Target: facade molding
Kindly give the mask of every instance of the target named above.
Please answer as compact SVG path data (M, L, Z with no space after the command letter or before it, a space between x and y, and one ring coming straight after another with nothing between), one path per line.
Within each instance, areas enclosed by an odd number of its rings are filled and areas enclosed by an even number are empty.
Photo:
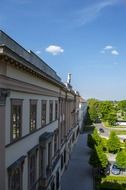
M3 76L5 75L0 75L0 82L1 80L0 86L1 88L5 86L9 89L13 91L23 92L26 93L30 93L38 95L52 96L57 97L57 96L59 92L47 89L44 88L36 85L30 84L22 81L16 80L18 79L13 79L9 77Z

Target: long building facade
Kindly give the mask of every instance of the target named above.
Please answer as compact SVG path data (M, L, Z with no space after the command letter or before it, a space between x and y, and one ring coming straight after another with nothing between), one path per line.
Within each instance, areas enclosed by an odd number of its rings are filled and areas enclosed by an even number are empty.
M60 78L53 69L48 66L44 61L31 51L26 50L15 41L2 31L0 31L0 190L60 190L60 185L61 177L68 164L73 146L76 142L79 132L78 110L79 106L79 94L72 90L71 85L62 83Z

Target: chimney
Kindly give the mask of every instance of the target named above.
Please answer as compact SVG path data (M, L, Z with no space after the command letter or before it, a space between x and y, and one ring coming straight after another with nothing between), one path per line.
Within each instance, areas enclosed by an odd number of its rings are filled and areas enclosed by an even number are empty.
M69 85L71 82L71 75L72 74L68 73L67 82Z

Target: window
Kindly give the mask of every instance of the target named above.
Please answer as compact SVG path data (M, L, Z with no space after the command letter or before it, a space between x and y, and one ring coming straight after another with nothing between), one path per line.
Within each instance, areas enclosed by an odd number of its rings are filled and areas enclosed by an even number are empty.
M20 171L20 168L16 168L15 170L14 168L12 175L9 176L9 190L21 190L22 189L21 186L22 186L21 183L22 179L22 175Z
M63 169L64 161L63 155L61 155L61 171Z
M34 152L33 150L30 154L29 152L28 163L28 174L29 188L29 189L33 188L31 189L33 190L36 188L34 187L36 180L36 166L37 156L36 149Z
M42 122L42 127L46 125L46 103L47 101L46 100L42 100L42 114L41 118Z
M53 120L53 101L51 99L49 102L49 121L52 122Z
M59 188L59 179L60 181L59 176L59 171L57 169L56 176L56 190L60 189Z
M13 141L19 139L21 137L22 125L22 100L18 100L14 99L12 100L11 101L11 140Z
M51 151L51 142L49 142L48 145L48 166L51 166L51 158L52 160Z
M55 133L54 138L54 153L56 153L57 149L57 133Z
M52 143L50 141L48 144L48 164L46 170L46 175L49 176L51 175L51 168L52 154Z
M34 131L36 128L37 114L37 100L30 100L30 132Z
M43 177L43 163L44 165L43 160L43 149L40 145L39 154L39 163L40 173L40 177Z
M51 190L55 190L55 185L54 180L51 184Z
M59 119L58 118L58 103L59 102L55 101L55 120Z
M10 166L9 165L8 172L8 190L23 190L22 186L23 180L23 167L25 156L23 156L20 158L14 163Z

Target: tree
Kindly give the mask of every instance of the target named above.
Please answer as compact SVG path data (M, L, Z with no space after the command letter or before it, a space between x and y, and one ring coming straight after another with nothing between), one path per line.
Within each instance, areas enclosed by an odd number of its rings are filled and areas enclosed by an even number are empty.
M121 146L120 141L115 132L113 131L111 131L107 144L109 152L115 153L119 151Z
M100 109L101 117L103 121L107 121L108 119L108 117L110 113L114 113L115 111L114 110L114 106L113 102L109 101L103 101L100 105Z
M97 129L95 128L93 132L92 137L96 145L99 145L101 142L101 138L98 133Z
M87 139L87 145L91 148L93 149L95 144L95 143L94 139L93 139L91 134L88 134Z
M90 117L90 118L92 122L96 122L98 120L99 112L99 101L95 99L91 98L93 99L88 99L87 103L88 101L88 110Z
M121 150L123 151L118 152L116 158L116 162L119 167L125 169L126 167L126 150Z
M103 149L101 145L97 145L99 146L96 146L96 150L98 158L98 159L100 162L100 167L102 168L106 168L106 167L108 164L108 160L106 155L103 151Z
M93 167L97 168L101 168L102 170L102 168L106 168L106 167L108 164L108 160L106 155L103 151L102 147L99 145L97 146L95 145L94 149L91 154L89 161L89 165L90 163Z
M121 109L122 111L126 111L126 100L121 100L123 101L119 101L118 105L118 109Z
M92 150L89 160L89 164L93 166L94 168L98 168L100 166L100 162L95 148L94 150Z
M116 121L117 121L117 117L115 113L109 113L107 119L108 123L111 125L115 125Z
M104 152L106 152L108 148L107 145L107 139L105 138L100 139L102 140L100 144L101 145Z

